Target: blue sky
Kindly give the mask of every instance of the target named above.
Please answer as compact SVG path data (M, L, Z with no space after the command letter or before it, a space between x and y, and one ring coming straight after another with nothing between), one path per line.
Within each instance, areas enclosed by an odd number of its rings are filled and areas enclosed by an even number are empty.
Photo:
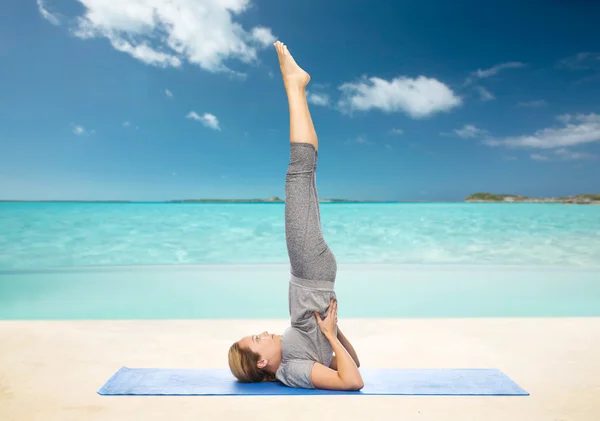
M285 172L289 156L288 110L272 40L281 39L312 77L308 96L320 143L318 185L320 197L371 200L459 200L476 191L548 196L600 191L600 29L597 24L600 5L582 1L458 1L367 1L347 0L287 2L271 0L3 0L0 25L0 199L161 200L192 198L231 198L284 197Z

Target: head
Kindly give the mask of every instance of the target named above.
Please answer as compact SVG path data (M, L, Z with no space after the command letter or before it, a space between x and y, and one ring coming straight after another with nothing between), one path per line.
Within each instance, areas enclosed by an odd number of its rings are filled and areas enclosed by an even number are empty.
M281 361L282 357L281 336L265 332L260 334L247 336L234 343L230 348L228 358L230 368L232 373L239 381L246 382L252 382L275 381L275 373Z

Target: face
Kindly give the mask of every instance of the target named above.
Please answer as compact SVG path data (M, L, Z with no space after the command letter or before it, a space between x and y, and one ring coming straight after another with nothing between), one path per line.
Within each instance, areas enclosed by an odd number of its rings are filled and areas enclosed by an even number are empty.
M263 368L271 361L276 361L281 358L281 336L265 331L261 333L244 337L239 341L239 345L244 348L249 348L253 351L259 354L261 358L258 364L259 368Z

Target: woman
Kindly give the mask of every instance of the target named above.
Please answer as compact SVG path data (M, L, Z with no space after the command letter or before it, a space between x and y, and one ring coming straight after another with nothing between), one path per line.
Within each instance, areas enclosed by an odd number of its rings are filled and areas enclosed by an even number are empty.
M364 385L359 369L359 361L353 347L337 326L337 303L334 290L334 285L337 269L336 259L323 238L321 230L319 205L316 184L316 172L318 153L318 141L307 103L305 89L310 79L309 74L299 67L284 44L278 41L274 45L277 52L289 106L290 118L290 161L286 176L285 224L288 253L291 265L291 276L288 295L291 326L281 335L265 333L245 337L232 345L229 351L229 363L232 373L242 382L279 381L290 387L313 388L336 390L360 390Z

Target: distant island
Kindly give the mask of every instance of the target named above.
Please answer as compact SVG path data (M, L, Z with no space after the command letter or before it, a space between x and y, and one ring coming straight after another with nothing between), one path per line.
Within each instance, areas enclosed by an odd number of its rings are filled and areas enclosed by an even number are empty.
M518 195L506 194L480 193L475 193L466 198L464 202L484 203L489 202L498 203L496 202L509 203L551 203L574 204L600 204L600 194L581 194L572 196L568 196L545 198L530 197Z

